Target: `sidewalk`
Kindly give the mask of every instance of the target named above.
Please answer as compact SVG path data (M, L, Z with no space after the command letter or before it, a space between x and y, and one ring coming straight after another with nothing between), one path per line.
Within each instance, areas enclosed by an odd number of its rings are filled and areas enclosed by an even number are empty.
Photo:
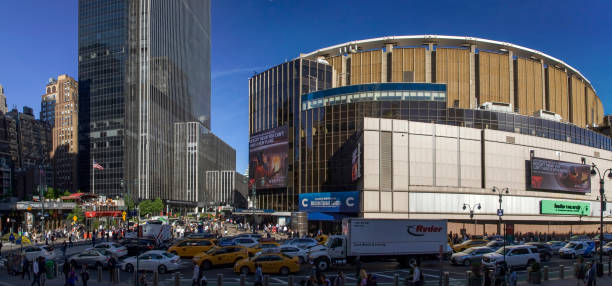
M525 282L522 282L518 284L520 285L530 285L557 286L576 286L577 284L577 280L573 278L569 279L559 280L552 280L544 281L543 280L541 284L533 284ZM612 285L612 277L606 275L601 278L597 278L597 285Z

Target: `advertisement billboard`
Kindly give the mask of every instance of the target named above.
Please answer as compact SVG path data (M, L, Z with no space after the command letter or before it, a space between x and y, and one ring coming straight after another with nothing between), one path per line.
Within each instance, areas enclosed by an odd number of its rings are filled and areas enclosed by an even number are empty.
M343 213L357 213L360 211L359 196L359 191L351 191L349 192L336 192L314 193L305 193L299 195L299 210L303 212L320 212Z
M582 164L533 157L531 160L530 188L535 189L557 191L561 191L581 193L589 193L591 189L590 170L590 166Z
M254 183L256 189L279 188L286 187L287 181L288 145L288 128L284 126L255 134L250 137L249 144L249 189L252 189Z
M540 205L540 213L543 214L566 215L590 215L590 203L582 202L561 201L547 200L541 200Z

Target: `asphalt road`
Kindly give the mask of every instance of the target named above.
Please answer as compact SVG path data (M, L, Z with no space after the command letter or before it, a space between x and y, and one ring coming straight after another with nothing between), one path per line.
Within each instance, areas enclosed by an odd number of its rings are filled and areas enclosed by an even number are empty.
M437 285L442 272L449 272L450 285L465 285L466 272L471 267L450 265L448 261L441 262L433 260L422 262L422 268L426 281L426 285ZM377 277L378 285L391 285L397 273L401 282L408 277L410 271L393 261L376 262L364 263L365 269ZM240 275L234 273L231 267L215 268L204 271L204 276L211 282L216 282L219 274L223 275L224 285L240 285ZM565 277L573 276L572 266L575 260L554 257L551 261L543 262L541 266L548 266L550 278L559 276L559 265L566 265ZM181 259L182 269L177 271L181 285L191 285L191 279L193 272L191 259ZM343 271L349 283L357 282L354 265L347 265L340 267L335 267L324 274L332 281L338 271ZM0 273L0 285L30 285L31 281L22 280L13 276L9 276L3 269ZM313 271L312 265L303 263L299 273L292 274L297 286L301 280L306 280ZM159 285L174 285L175 273L159 274ZM278 275L270 275L270 285L287 285L288 276ZM121 270L120 277L121 283L125 285L133 285L133 274ZM67 249L67 256L78 253L91 246L91 244L84 244ZM103 270L101 286L110 284L108 270ZM63 285L63 278L56 278L47 281L47 285ZM97 279L97 270L90 269L91 285L96 285ZM248 275L246 279L247 285L253 285L254 275ZM519 270L519 278L524 281L526 277L526 270ZM153 282L153 273L147 273L147 280ZM56 259L61 266L62 259Z

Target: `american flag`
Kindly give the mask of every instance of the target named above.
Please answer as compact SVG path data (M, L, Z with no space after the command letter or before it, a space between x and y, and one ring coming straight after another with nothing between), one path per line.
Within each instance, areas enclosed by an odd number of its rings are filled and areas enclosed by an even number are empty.
M99 164L94 161L93 165L93 169L102 170L104 170L104 167L103 166Z

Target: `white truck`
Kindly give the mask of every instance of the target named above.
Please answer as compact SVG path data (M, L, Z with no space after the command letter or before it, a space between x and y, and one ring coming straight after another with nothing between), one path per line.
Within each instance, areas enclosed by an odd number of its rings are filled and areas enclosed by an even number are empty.
M142 236L151 238L155 239L159 243L164 242L170 240L172 237L172 233L171 226L168 224L154 223L148 222L142 226Z
M418 259L440 255L444 255L447 250L447 220L379 219L348 218L342 221L342 235L330 235L325 245L311 247L308 252L308 258L319 270L326 271L332 264L339 265L353 262L357 259L364 261L373 261L387 259L395 259L403 265L408 265L411 259Z

